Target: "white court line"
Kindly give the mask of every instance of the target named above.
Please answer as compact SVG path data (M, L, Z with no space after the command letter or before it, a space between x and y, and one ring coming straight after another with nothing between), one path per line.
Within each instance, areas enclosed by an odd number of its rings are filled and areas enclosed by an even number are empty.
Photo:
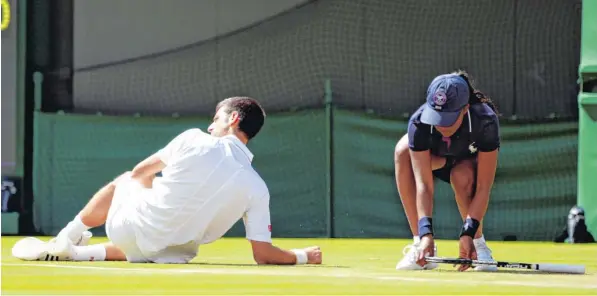
M474 285L517 286L540 287L578 288L585 289L597 289L597 284L569 283L565 283L522 281L494 280L490 279L482 280L473 280L445 279L421 277L411 277L384 275L385 276L340 272L336 272L314 273L312 269L289 268L282 272L279 270L271 270L255 269L249 270L204 268L185 268L181 269L169 268L164 269L152 268L132 268L116 267L94 266L81 266L71 265L24 263L2 263L3 266L22 266L73 269L86 270L94 270L143 273L158 274L217 274L240 275L292 276L297 276L343 278L355 278L379 280L419 282L439 282L453 284L462 284L467 286Z

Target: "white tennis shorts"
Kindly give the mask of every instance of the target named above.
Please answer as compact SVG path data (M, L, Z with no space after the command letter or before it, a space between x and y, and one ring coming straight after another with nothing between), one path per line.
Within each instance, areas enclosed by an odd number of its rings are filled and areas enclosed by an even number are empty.
M111 242L125 253L128 261L137 263L150 262L143 254L136 241L135 221L137 220L139 200L145 196L143 195L151 194L151 190L143 187L137 182L130 178L131 173L127 172L116 180L116 187L105 225L106 233Z
M143 227L138 222L140 213L139 209L142 199L153 193L151 189L144 188L137 182L131 179L129 171L116 180L116 187L111 206L109 210L105 226L107 235L111 242L125 253L127 261L135 263L148 263L152 262L157 263L182 264L187 263L195 257L199 245L194 242L190 242L184 245L168 247L157 254L148 255L147 249L139 242L144 240L138 240L139 227Z

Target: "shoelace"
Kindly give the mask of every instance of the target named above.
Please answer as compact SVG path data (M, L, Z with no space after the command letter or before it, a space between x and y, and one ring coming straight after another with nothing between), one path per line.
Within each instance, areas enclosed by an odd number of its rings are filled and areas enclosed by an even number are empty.
M406 246L405 246L402 251L403 255L406 255L410 250L410 249L414 248L415 250L415 255L417 252L417 248L416 250L417 245L415 244L410 244Z
M405 246L402 251L403 255L406 255L410 250L410 249L414 248L416 250L412 253L417 254L418 252L418 248L417 250L418 244L410 244L406 246ZM437 254L437 246L434 246L434 254ZM485 245L484 247L491 253L491 251Z

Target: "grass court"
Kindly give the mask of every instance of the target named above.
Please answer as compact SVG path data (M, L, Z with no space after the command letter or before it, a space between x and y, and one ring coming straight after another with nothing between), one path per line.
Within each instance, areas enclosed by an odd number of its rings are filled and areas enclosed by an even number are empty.
M441 265L439 270L400 272L395 270L395 265L402 256L402 249L411 240L385 239L274 239L274 244L286 248L304 247L317 244L322 247L324 264L320 266L258 266L253 263L249 242L241 238L225 238L200 248L199 255L190 265L133 264L120 262L25 262L11 257L11 248L20 237L2 237L2 295L34 294L87 295L117 294L121 295L144 294L176 295L189 294L269 294L316 295L320 294L353 295L389 294L420 295L436 294L469 295L543 294L562 295L597 295L597 246L593 244L582 245L558 244L546 242L488 242L496 260L532 263L551 263L584 264L587 270L586 275L568 275L540 274L536 272L504 269L496 273L485 273L470 271L458 272L450 265ZM438 256L457 257L458 246L456 241L438 240ZM106 241L105 237L93 238L92 243Z

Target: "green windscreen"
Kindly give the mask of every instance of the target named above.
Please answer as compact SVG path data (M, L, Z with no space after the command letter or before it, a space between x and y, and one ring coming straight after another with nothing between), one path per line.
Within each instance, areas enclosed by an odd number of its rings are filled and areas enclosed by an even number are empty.
M583 3L582 31L581 46L581 60L579 70L580 78L585 84L581 92L578 97L579 119L579 155L578 180L579 184L578 199L579 205L583 206L586 212L586 222L590 232L594 235L597 233L597 125L597 18L594 17L597 13L597 1L585 1Z
M325 159L328 140L325 128L327 118L323 109L270 115L262 132L248 145L255 155L254 166L270 188L273 235L289 237L326 237L329 215L333 215L333 229L336 237L411 237L395 185L393 158L394 145L406 130L405 122L351 111L335 110L333 119L333 169L328 171ZM54 115L37 113L34 180L36 225L46 234L55 234L74 216L98 188L164 145L177 134L191 127L207 128L208 118L195 119L114 117L79 115ZM567 212L576 199L577 123L502 125L502 142L496 179L484 225L487 239L500 239L507 234L526 240L550 240L556 232L564 226ZM455 238L461 223L450 185L437 181L434 212L436 233L442 238ZM326 180L328 173L333 175L333 208L328 212ZM240 236L245 232L239 223L227 235Z

